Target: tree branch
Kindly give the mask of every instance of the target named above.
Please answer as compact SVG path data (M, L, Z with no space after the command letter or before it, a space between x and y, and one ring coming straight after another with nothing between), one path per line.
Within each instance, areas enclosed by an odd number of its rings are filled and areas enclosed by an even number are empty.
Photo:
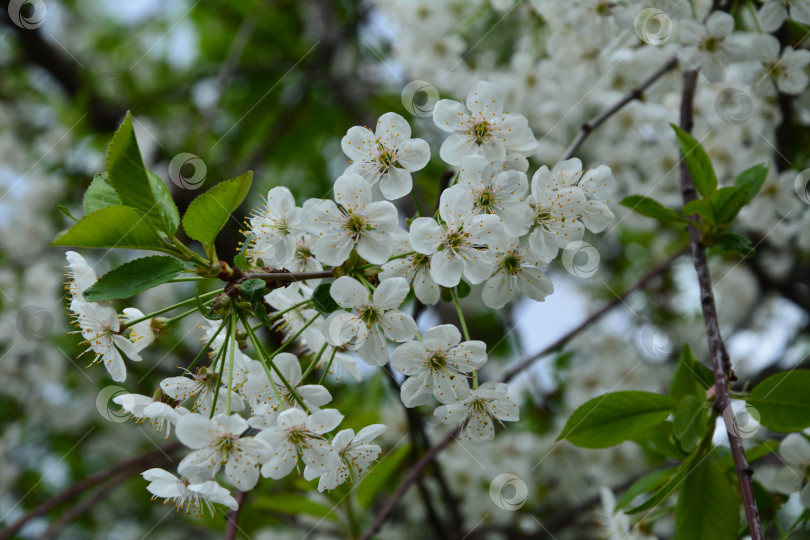
M746 460L741 440L736 431L733 415L723 414L729 405L729 396L728 392L729 378L733 376L727 351L719 329L718 319L706 255L699 230L693 225L688 225L693 258L701 293L701 303L706 329L714 376L716 398L714 407L723 416L742 494L744 508L752 540L765 540L754 495L751 477L753 472ZM684 84L681 108L681 128L690 133L693 125L693 104L698 73L694 71L689 71L684 74ZM682 196L685 204L697 198L696 188L682 156L680 165Z
M665 74L676 67L678 64L677 56L673 56L661 67L628 93L621 100L605 111L583 124L580 130L563 154L560 160L565 160L571 158L578 150L582 145L587 137L600 125L630 102L641 98L643 94L651 85Z
M236 499L238 506L236 510L229 511L226 517L227 522L224 539L227 540L235 540L238 529L238 520L246 498L247 493L243 491L237 491L235 499Z

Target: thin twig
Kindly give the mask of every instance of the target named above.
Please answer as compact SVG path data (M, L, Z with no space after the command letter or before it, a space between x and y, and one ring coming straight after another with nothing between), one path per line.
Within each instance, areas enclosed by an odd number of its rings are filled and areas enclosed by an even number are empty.
M565 151L560 159L565 160L571 158L578 150L582 145L587 137L600 125L630 102L641 98L649 86L678 65L678 61L677 57L673 56L664 65L633 89L614 105L588 121L584 123L572 142Z
M120 486L125 477L114 477L109 480L94 493L87 496L60 514L58 518L39 536L37 540L47 540L53 538L58 538L63 529L81 515L86 512L111 492Z
M6 540L10 538L31 519L48 512L57 506L72 499L84 491L104 481L125 471L134 474L141 468L168 459L167 457L182 447L181 443L175 442L140 455L91 475L75 483L57 495L45 501L0 532L0 540Z
M716 398L714 407L723 416L742 494L744 508L752 540L765 540L754 495L751 477L753 472L746 459L741 439L737 433L733 415L725 413L730 404L728 390L729 379L732 374L729 358L720 330L707 259L704 247L701 242L701 233L693 224L688 225L693 258L701 293L701 303L711 357L714 377ZM687 132L691 131L693 124L693 106L697 77L697 71L689 71L684 74L684 84L681 108L681 128ZM696 189L683 157L680 165L682 196L685 204L697 198Z
M254 278L261 279L266 281L271 280L284 281L282 280L297 281L303 281L311 279L316 279L334 277L333 271L329 270L314 272L249 272L244 274L244 279L249 279Z
M224 539L227 540L235 540L238 529L238 520L246 498L247 493L243 491L237 491L235 499L236 499L238 505L236 510L229 511L226 517L227 522Z

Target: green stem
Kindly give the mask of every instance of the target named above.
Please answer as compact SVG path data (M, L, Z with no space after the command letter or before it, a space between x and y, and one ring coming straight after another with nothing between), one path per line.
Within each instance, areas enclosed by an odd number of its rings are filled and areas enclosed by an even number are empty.
M174 317L170 318L165 321L165 324L172 324L175 322L195 313L199 311L196 307L194 308Z
M272 316L268 316L268 320L273 321L279 318L285 314L291 311L307 304L312 303L312 299L307 299L281 311L273 312ZM252 327L254 331L266 325L260 324Z
M360 274L358 274L357 277L365 286L369 291L373 293L376 288L367 280Z
M222 378L222 372L224 368L225 354L226 347L228 344L228 336L226 336L226 341L220 349L212 364L216 368L217 361L221 358L220 364L217 373L214 396L209 417L209 419L213 418L218 401L218 397L220 390Z
M213 335L205 345L192 362L186 369L190 372L193 367L210 347L212 343L213 343L217 336L225 326L225 324L221 324L217 329Z
M304 380L317 364L321 357L328 344L327 342L324 342L317 355L312 361L303 373L302 376L302 380Z
M784 533L780 540L787 540L790 535L803 521L807 520L809 515L808 510L804 510L798 517L796 520Z
M459 302L456 292L455 288L451 288L450 292L458 315L465 341L470 341L470 336L464 315ZM478 374L476 369L473 373L473 389L478 389Z
M138 323L152 318L158 315L189 304L196 303L196 298L192 298L178 303L156 311L142 317L126 323L126 325L130 327ZM202 300L221 293L224 289L219 289L201 295L198 297Z
M277 349L272 353L271 358L284 351L290 343L294 342L304 331L320 317L321 313L320 310L315 317L314 317L301 328L301 329L288 339Z
M195 281L201 281L206 280L211 278L209 278L196 276L197 277L179 277L168 281L167 283L192 282Z
M325 367L318 382L319 385L322 385L329 370L330 369L336 355L337 349L338 348L334 348L331 356L329 361Z
M411 190L412 199L413 199L417 212L417 217L419 217L423 216L423 212L420 204L414 190Z
M228 384L227 385L228 392L226 398L226 414L230 416L231 395L233 391L233 377L234 361L236 338L236 327L235 318L231 317L229 320L230 324L229 363Z
M280 371L266 351L258 339L243 313L240 312L239 315L245 327L252 344L256 350L260 360L271 383L275 385L269 367L273 369L276 373L289 392L293 397L305 411L310 412L299 395ZM283 404L283 402L278 395L279 402Z

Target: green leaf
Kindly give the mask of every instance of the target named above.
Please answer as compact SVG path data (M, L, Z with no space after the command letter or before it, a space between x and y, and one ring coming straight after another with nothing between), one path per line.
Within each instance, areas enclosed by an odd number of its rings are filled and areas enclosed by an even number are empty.
M709 157L705 150L694 137L674 124L670 124L674 130L689 173L699 193L705 198L709 197L717 190L717 178Z
M769 377L757 385L748 396L747 402L755 407L760 416L760 423L770 430L777 432L796 432L810 427L810 370L798 369L776 374Z
M648 499L639 505L624 511L628 514L633 514L647 511L654 508L671 497L681 485L693 461L694 461L698 453L694 453L687 457L663 485Z
M73 216L70 211L66 206L59 204L61 205L57 205L57 208L60 212L61 213L75 222L79 220Z
M253 238L252 233L248 233L245 238L242 244L239 254L234 258L234 262L235 266L244 272L248 272L250 268L247 258L247 250L251 243Z
M706 392L714 383L713 374L712 370L697 361L690 346L686 345L682 350L679 361L670 384L669 395L679 403L686 395L694 395L702 398L705 397Z
M726 225L732 222L740 210L747 203L747 191L728 186L730 187L724 187L715 192L710 199L716 221L718 225Z
M697 214L705 221L712 225L716 225L716 219L713 208L709 200L705 199L696 199L691 201L684 206L682 211L684 215L688 216L690 215Z
M664 206L657 201L651 198L639 195L631 195L623 199L620 204L629 208L645 216L664 221L678 221L683 219L673 210Z
M295 516L302 515L308 515L313 517L326 519L337 522L339 519L338 515L330 507L301 495L293 493L279 493L281 494L261 495L251 502L252 507L258 510L268 512L276 512Z
M734 233L725 233L717 239L717 246L724 251L740 253L743 257L747 258L754 255L755 251L751 242L748 238Z
M84 291L84 297L87 301L96 302L117 299L128 298L134 295L162 284L172 279L181 273L185 268L182 262L170 256L149 256L124 263L105 274L93 285Z
M103 208L85 216L66 231L60 233L50 245L98 248L164 249L158 234L148 224L146 217L131 207L118 205L114 205Z
M766 179L768 171L768 167L762 164L758 164L748 169L739 174L735 180L735 187L746 193L746 203L753 199L760 190Z
M107 152L107 181L114 189L122 204L135 208L148 217L150 223L157 229L172 235L176 232L177 220L173 218L177 211L166 186L159 178L149 174L144 165L132 125L132 115L128 111L125 119L114 135Z
M195 302L199 312L205 318L209 320L219 320L223 319L223 315L219 313L214 312L211 308L205 306L205 302L200 298L199 288L195 293Z
M222 182L211 189L195 198L191 203L182 219L183 226L189 237L205 244L212 244L220 230L225 226L232 212L236 210L242 202L249 191L252 183L253 171L248 171L238 177Z
M687 456L676 442L672 434L672 426L671 422L665 422L639 436L632 438L633 441L644 449L645 453L651 454L656 460L660 458L669 458L681 461Z
M707 422L707 410L705 397L702 399L694 395L687 395L682 399L677 408L673 418L673 435L684 452L691 453L697 446L699 442L705 434Z
M578 446L586 448L602 448L612 446L640 435L663 422L675 407L676 403L668 396L654 393L633 391L625 391L606 394L593 399L580 406L571 416L557 440L566 439Z
M739 504L734 486L731 485L723 471L713 459L700 459L691 467L683 482L675 512L676 526L674 540L734 540L738 538L738 529L740 525L739 512Z
M464 298L469 295L471 291L471 287L469 283L462 279L456 287L457 298Z
M255 315L262 325L269 327L272 327L274 323L269 318L266 309L265 305L262 303L258 303L254 312Z
M410 444L405 443L400 446L381 458L380 462L371 468L370 472L364 477L360 481L356 488L357 503L361 508L366 509L375 501L386 488L394 488L391 481L394 474L400 465L405 459L410 451Z
M256 278L252 278L241 283L240 287L242 296L246 301L252 305L259 301L262 298L265 287L265 283L263 280Z
M122 204L115 190L107 181L107 173L100 173L95 176L84 195L83 201L83 205L86 215L108 206L117 205Z
M649 473L637 480L629 487L624 492L618 499L616 503L616 509L621 508L633 502L639 496L645 493L658 489L672 477L677 472L677 468L656 470Z
M314 290L312 297L313 303L316 308L324 313L331 313L340 308L330 293L331 283L322 283Z

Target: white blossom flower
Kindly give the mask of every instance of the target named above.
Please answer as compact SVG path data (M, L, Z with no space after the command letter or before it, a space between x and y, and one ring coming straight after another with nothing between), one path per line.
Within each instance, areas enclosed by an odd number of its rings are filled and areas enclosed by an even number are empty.
M758 12L759 24L763 31L768 32L772 32L778 29L789 18L805 25L810 25L810 0L769 0L764 3Z
M217 415L210 419L198 414L193 413L183 416L177 423L176 434L181 443L194 450L181 461L177 470L186 477L195 474L206 475L209 479L214 477L221 467L225 465L225 476L231 484L243 491L251 489L256 485L259 475L259 464L263 464L270 458L271 450L263 441L253 437L241 437L242 433L249 428L247 421L237 415Z
M742 34L733 35L734 27L734 19L730 14L720 11L715 11L708 18L705 25L693 20L688 19L683 21L680 34L683 47L681 52L688 69L700 69L710 82L716 82L722 79L727 64L731 61L738 61L752 59L747 56L749 43Z
M128 411L137 422L148 421L154 430L164 435L164 439L168 439L171 431L171 426L177 423L180 418L186 414L190 414L188 410L182 407L174 408L167 404L159 401L155 401L152 397L136 394L127 393L118 395L113 398L113 402L121 406L123 410Z
M530 185L525 174L516 170L504 170L502 164L497 162L493 163L481 156L466 156L462 161L457 184L451 190L465 189L470 192L473 202L473 214L494 214L502 219L506 233L515 236L521 236L528 231L533 217L532 209L523 199Z
M83 301L84 299L82 295L85 290L97 282L97 278L93 268L89 266L81 255L73 251L66 251L66 257L68 261L69 279L67 287L72 300L76 300Z
M237 502L228 491L217 483L211 480L195 483L185 478L181 479L163 469L153 468L141 473L144 479L151 483L146 488L154 496L151 498L164 498L166 503L173 502L178 510L184 510L198 515L202 514L202 505L206 506L212 516L216 514L212 503L222 504L233 511L239 507Z
M281 352L271 360L281 373L287 382L310 410L315 410L331 401L332 397L328 390L323 386L314 384L302 385L302 372L299 359L291 353ZM261 412L254 410L254 414L271 415L289 407L299 407L301 406L274 369L271 373L272 383L267 380L266 375L262 378L258 377L254 379L262 388L257 388L251 391L258 395L257 401ZM250 423L255 427L267 427L264 425L260 426ZM250 380L245 384L250 385L254 382Z
M374 424L361 429L356 435L352 429L343 430L337 433L332 442L332 447L339 459L336 466L324 472L318 472L308 466L304 470L304 479L311 480L319 475L318 492L328 491L334 489L348 480L352 483L364 475L382 451L378 445L369 443L386 430L386 426L381 424Z
M777 491L786 494L800 492L799 500L805 508L810 509L810 442L803 433L791 433L780 442L778 453L786 466L777 471L774 480L774 486Z
M355 358L345 352L339 347L329 344L325 336L319 332L314 340L307 343L313 354L320 355L314 369L327 369L329 374L335 377L336 383L340 381L344 372L349 374L353 378L358 381L362 381L362 376Z
M219 378L217 367L211 366L207 368L202 367L188 377L184 376L170 377L162 380L160 384L161 389L169 396L181 403L189 399L194 399L192 409L205 415L209 414L214 403L214 397L217 392L217 379L221 378L215 413L224 413L228 390L222 385L222 381L227 381L226 374ZM231 411L239 411L245 408L244 401L240 395L232 390L231 395Z
M126 377L126 367L122 357L122 353L133 361L141 361L137 346L125 336L119 334L120 324L116 311L111 307L98 304L74 300L70 307L75 316L75 321L78 325L82 334L89 346L85 352L90 351L95 355L91 363L102 361L113 380L121 383Z
M644 534L639 528L631 526L630 517L621 510L617 511L615 496L611 490L606 487L600 488L601 511L599 514L599 521L601 526L602 538L609 540L657 540L657 536Z
M810 62L810 51L803 49L794 50L791 46L787 46L780 54L780 44L778 39L771 35L763 35L761 42L763 61L759 70L752 70L750 78L755 90L760 89L765 81L772 81L780 92L797 95L802 93L808 84L808 77L805 70Z
M301 283L292 283L287 286L274 289L265 295L265 299L270 306L280 312L284 312L275 326L283 331L285 336L285 341L306 327L302 334L303 339L311 339L311 335L318 332L317 326L318 322L308 324L318 316L318 311L312 308L310 304L298 305L312 297L312 289Z
M408 341L413 338L417 331L416 324L411 316L397 309L404 301L409 291L408 282L403 278L392 278L381 282L372 294L356 279L343 275L332 283L329 293L340 307L353 310L353 312L337 311L331 314L325 324L327 329L326 338L329 343L336 346L348 346L355 349L363 361L371 365L383 366L389 359L386 338L396 342Z
M305 466L320 474L334 467L339 463L339 457L328 440L323 435L337 427L344 417L336 409L324 409L310 415L299 409L288 409L279 414L276 425L260 432L255 438L263 441L273 449L273 457L263 465L261 472L263 476L278 479L287 475L296 467L300 456Z
M463 275L472 284L480 283L492 274L493 260L487 246L503 231L500 218L490 214L472 216L473 202L469 191L448 189L441 194L439 212L444 223L440 225L433 218L421 217L412 222L410 230L410 242L416 252L431 256L430 273L435 282L446 287L457 286Z
M473 442L485 442L494 438L494 420L503 421L517 421L519 417L519 411L517 406L507 395L507 387L505 383L488 382L481 385L454 403L443 405L435 409L435 414L444 424L459 424L461 428L461 436Z
M315 240L314 236L308 233L303 233L295 238L295 251L292 260L286 264L281 268L294 272L305 272L309 273L323 271L323 266L314 255L312 249ZM323 281L319 278L309 279L303 282L306 286L313 288L318 286Z
M453 133L441 144L440 157L450 165L460 165L463 157L467 155L482 155L491 161L503 162L506 158L506 145L516 146L523 143L528 122L522 115L503 112L504 102L503 93L499 86L491 82L479 81L470 90L464 103L451 100L440 100L435 107L433 117L435 124L442 130Z
M495 272L485 283L482 292L482 299L485 305L493 309L500 309L510 301L518 288L528 297L536 301L543 301L554 289L551 281L540 268L543 264L536 256L533 250L527 247L519 247L517 242L513 239L506 239L501 243L494 244Z
M372 186L379 181L380 190L385 199L395 200L407 195L412 189L412 180L411 173L422 169L430 159L429 143L421 139L411 139L411 129L407 121L401 116L392 112L382 114L377 123L375 134L365 127L355 126L349 129L341 144L344 153L352 160L352 164L346 169L345 174L359 174Z
M461 334L455 326L447 324L434 327L424 333L421 341L410 341L398 347L391 356L391 367L409 377L401 385L400 391L403 404L407 407L412 407L427 404L432 396L442 403L452 403L468 394L467 376L480 368L487 361L486 346L484 342L476 340L461 342Z
M250 231L253 235L249 253L251 259L255 264L260 258L265 265L281 267L290 263L296 252L296 238L303 232L302 225L302 209L296 206L294 197L288 188L281 186L272 188L268 193L266 203L260 212L250 219Z
M334 185L335 201L311 199L304 204L305 225L310 233L317 237L313 247L313 251L318 260L325 264L337 266L346 261L354 247L359 255L371 263L376 264L384 263L391 254L392 247L389 236L393 230L397 228L397 210L389 201L372 202L371 188L361 176L354 174L348 174L337 179Z
M391 260L381 265L382 271L379 275L381 281L399 277L404 278L412 285L416 298L425 305L434 305L440 300L440 289L430 274L430 256L413 251L407 234L397 241Z
M139 352L150 346L154 341L156 336L154 332L151 328L152 319L150 318L129 326L130 330L129 339L134 343L136 351ZM136 308L128 307L123 310L123 321L126 325L131 321L142 319L144 315L141 311Z

